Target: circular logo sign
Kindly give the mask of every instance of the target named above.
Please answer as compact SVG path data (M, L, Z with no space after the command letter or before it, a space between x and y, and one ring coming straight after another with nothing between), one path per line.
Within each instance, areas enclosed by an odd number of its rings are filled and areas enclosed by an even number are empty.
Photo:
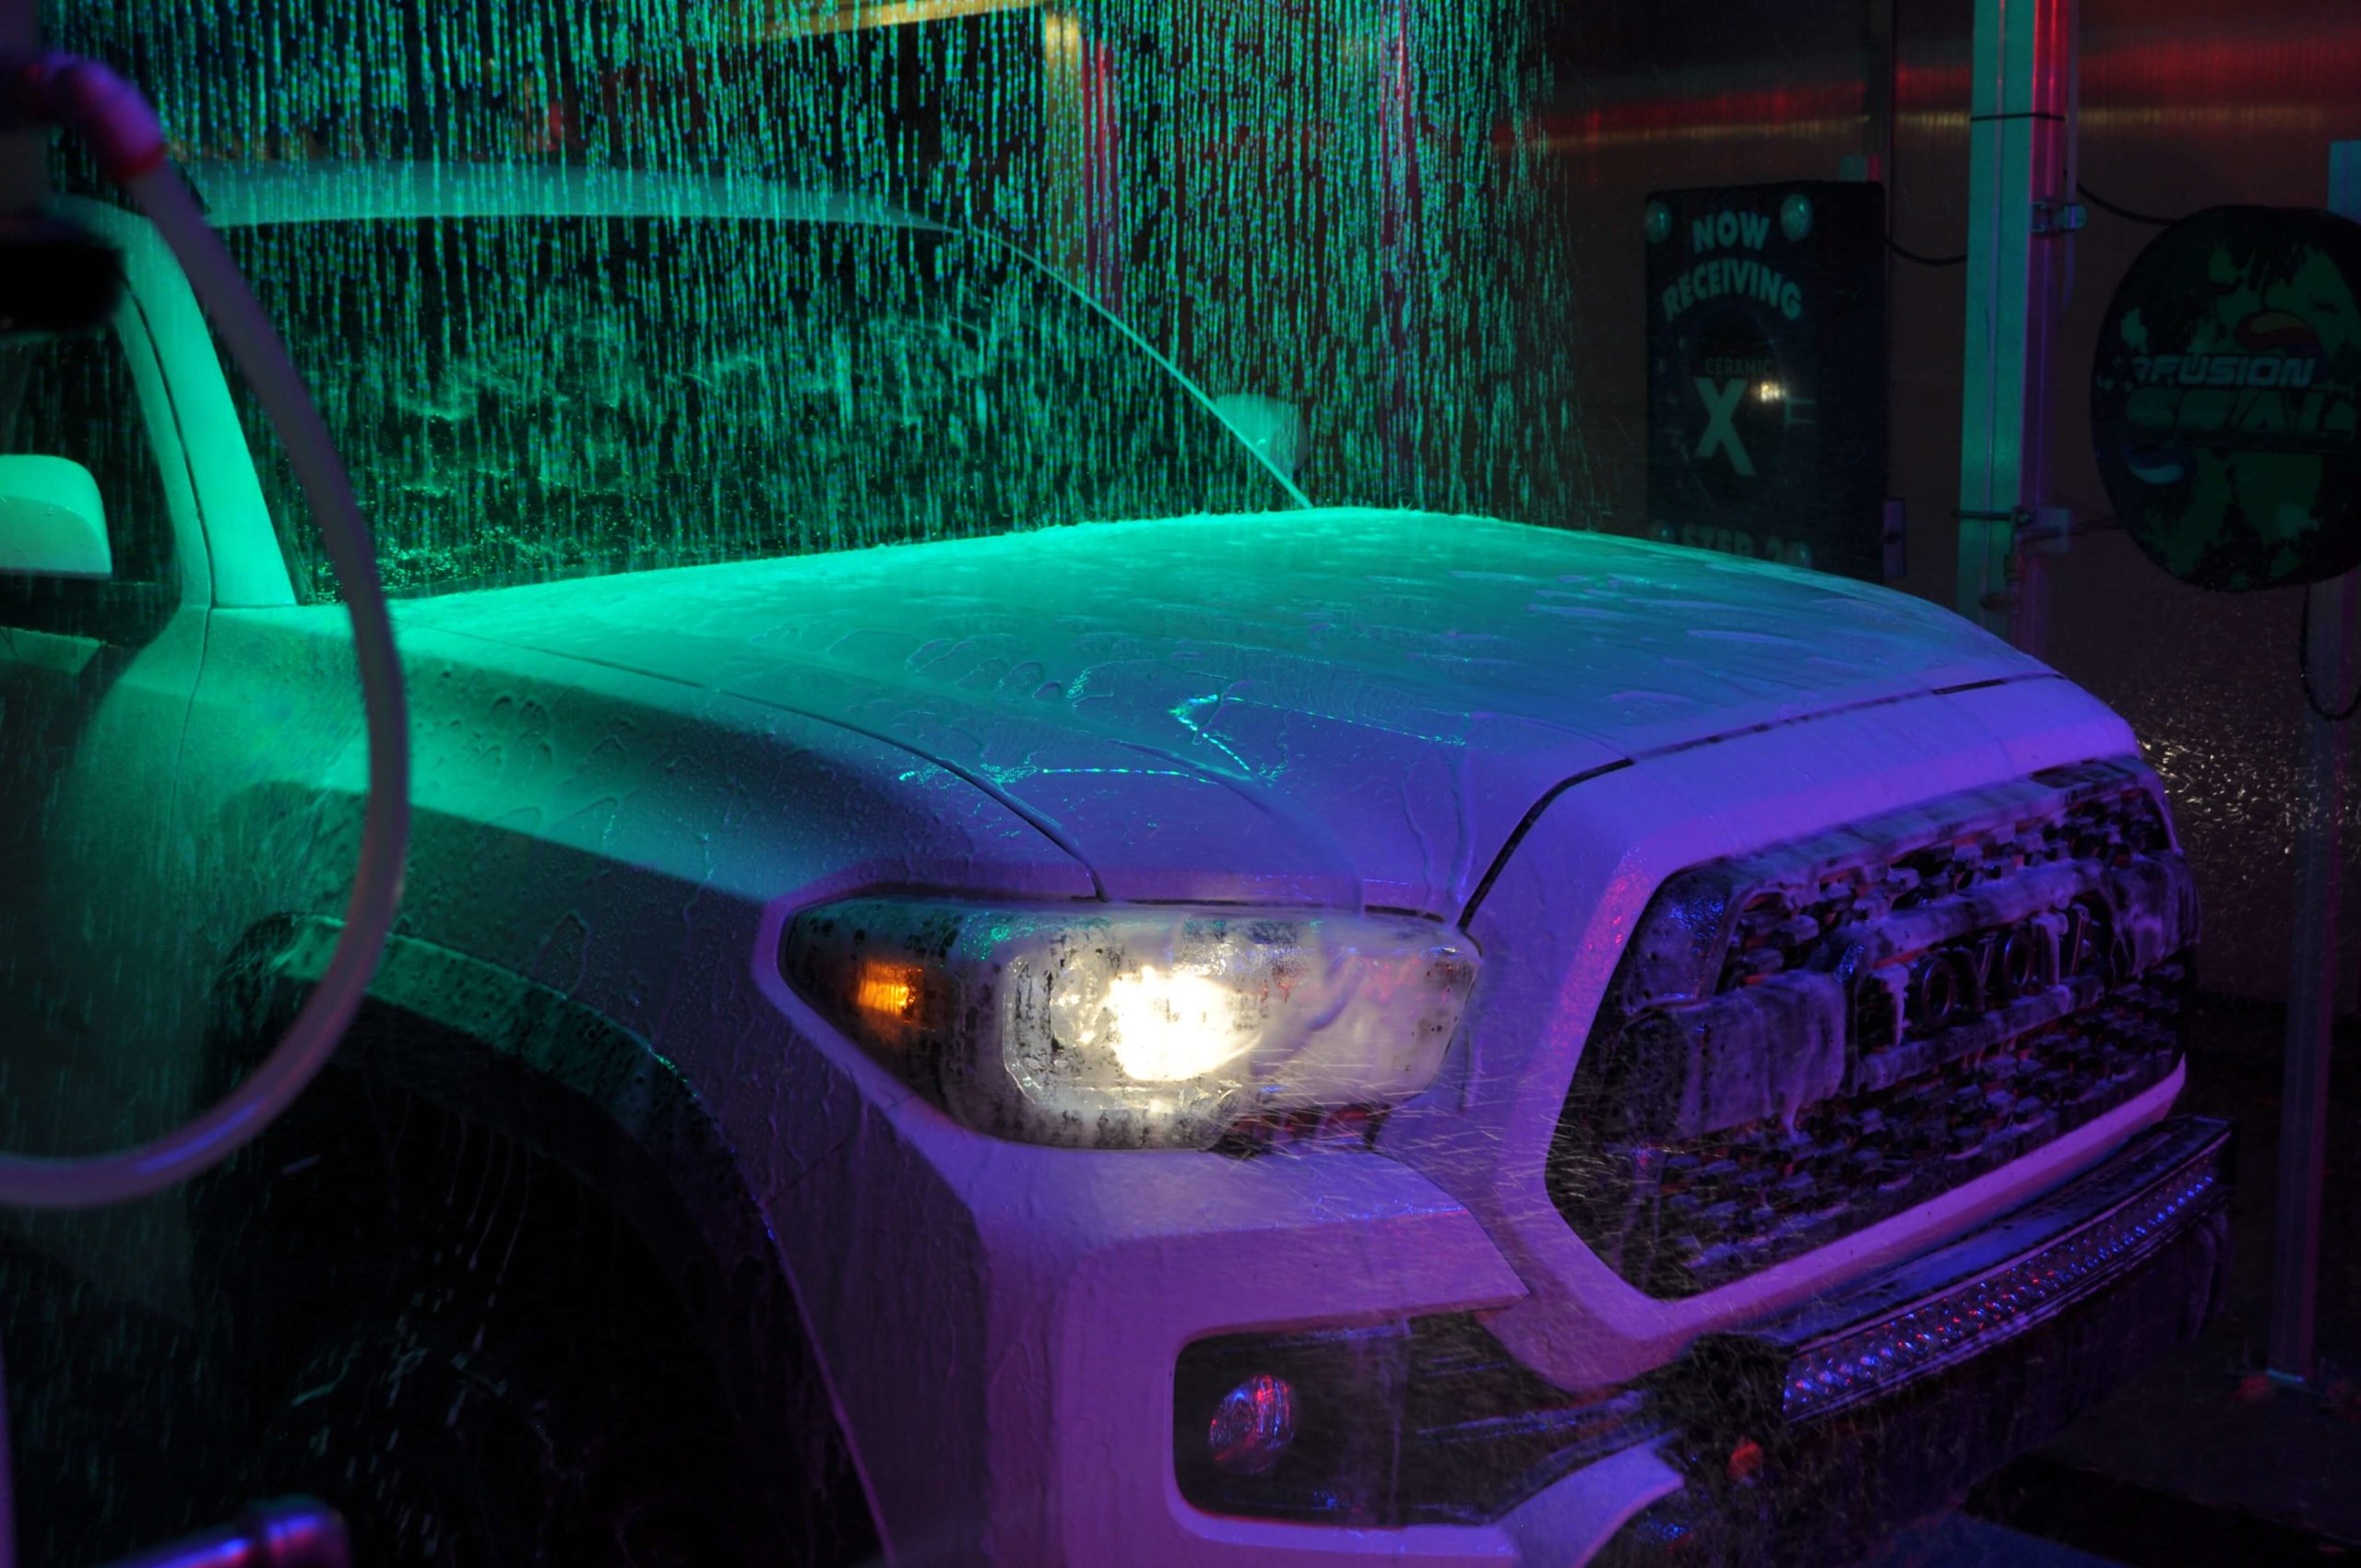
M2142 551L2174 576L2203 588L2236 591L2323 581L2361 566L2361 441L2356 441L2356 399L2361 398L2361 226L2321 211L2227 206L2201 212L2169 228L2141 255L2116 291L2104 320L2092 382L2092 423L2102 480L2119 519Z

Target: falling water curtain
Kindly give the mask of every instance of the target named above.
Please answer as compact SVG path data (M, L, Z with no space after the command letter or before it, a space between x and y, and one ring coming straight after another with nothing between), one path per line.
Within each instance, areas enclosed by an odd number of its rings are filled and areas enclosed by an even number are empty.
M46 26L53 43L109 58L149 84L184 155L240 159L441 159L739 172L873 194L1033 247L1122 314L1212 391L1257 393L1299 404L1307 421L1306 485L1317 500L1487 512L1565 527L1595 520L1581 427L1581 374L1567 351L1576 311L1594 308L1549 233L1555 193L1527 115L1548 95L1525 0L51 0Z

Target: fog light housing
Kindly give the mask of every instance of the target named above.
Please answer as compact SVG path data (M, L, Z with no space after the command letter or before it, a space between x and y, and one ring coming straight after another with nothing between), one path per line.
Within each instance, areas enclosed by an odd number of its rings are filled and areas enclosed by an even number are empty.
M1180 1491L1188 1503L1207 1513L1362 1526L1479 1523L1497 1517L1571 1470L1661 1431L1637 1392L1618 1389L1568 1394L1518 1365L1473 1315L1461 1313L1278 1335L1241 1335L1202 1340L1184 1348L1176 1365L1173 1416L1174 1459Z

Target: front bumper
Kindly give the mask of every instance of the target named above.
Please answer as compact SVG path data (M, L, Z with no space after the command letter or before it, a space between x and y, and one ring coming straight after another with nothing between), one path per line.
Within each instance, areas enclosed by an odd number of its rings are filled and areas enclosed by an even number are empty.
M2226 1123L2184 1117L2148 1129L2088 1173L1959 1241L1781 1316L1702 1339L1655 1382L1670 1433L1660 1448L1687 1483L1634 1518L1599 1559L1603 1562L1829 1562L1855 1556L1900 1526L1945 1505L2001 1464L2044 1441L2157 1355L2195 1336L2215 1302L2225 1263L2231 1138Z
M1211 1381L1183 1366L1180 1383L1200 1396L1175 1403L1174 1450L1184 1493L1213 1512L1195 1515L1214 1539L1228 1529L1262 1529L1264 1549L1360 1556L1388 1540L1411 1555L1540 1563L1824 1563L1852 1559L1903 1525L1945 1505L2006 1460L2037 1444L2158 1354L2195 1335L2212 1306L2223 1267L2231 1135L2225 1123L2186 1117L2142 1130L2089 1169L1960 1237L1802 1305L1699 1338L1673 1362L1612 1398L1573 1399L1538 1384L1504 1395L1523 1415L1487 1419L1484 1408L1445 1408L1450 1398L1483 1395L1450 1318L1416 1324L1347 1347L1246 1338L1215 1351ZM1264 1362L1301 1384L1302 1439L1317 1467L1338 1440L1359 1454L1359 1463L1295 1474L1281 1490L1311 1502L1292 1525L1225 1516L1218 1482L1204 1461L1205 1393ZM1347 1400L1321 1362L1344 1347L1370 1366L1391 1347L1395 1399ZM1394 1528L1351 1530L1337 1525L1384 1521L1346 1502L1370 1487L1393 1499ZM1367 1416L1343 1433L1318 1425L1317 1411L1344 1405ZM1458 1528L1407 1523L1413 1517L1461 1519ZM1307 1475L1335 1482L1305 1491ZM1291 1456L1268 1472L1285 1479Z
M2181 1074L1994 1170L1816 1250L1679 1301L1652 1297L1618 1275L1568 1227L1543 1181L1572 1074L1614 963L1654 888L1683 868L1813 833L1882 807L1946 796L2133 749L2120 720L2059 680L2025 680L1840 712L1658 756L1553 796L1469 921L1487 956L1487 988L1447 1081L1388 1118L1373 1146L1237 1160L1190 1152L1050 1150L995 1142L951 1122L835 1032L765 968L766 992L864 1107L845 1141L771 1197L769 1214L793 1253L801 1298L896 1561L1097 1563L1584 1562L1636 1511L1682 1485L1655 1442L1641 1441L1540 1486L1491 1491L1464 1522L1351 1526L1196 1506L1177 1483L1176 1363L1192 1344L1219 1336L1294 1333L1445 1313L1475 1315L1513 1362L1560 1391L1636 1386L1705 1335L1756 1321L1935 1249L2073 1180L2170 1108ZM831 883L781 901L777 919L850 885Z

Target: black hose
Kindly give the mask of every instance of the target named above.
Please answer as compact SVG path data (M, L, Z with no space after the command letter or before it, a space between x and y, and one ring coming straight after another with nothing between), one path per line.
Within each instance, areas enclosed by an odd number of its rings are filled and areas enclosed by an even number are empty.
M2076 187L2078 194L2093 206L2118 219L2137 224L2156 227L2171 227L2180 220L2152 215L2120 206L2101 196L2088 185L2078 181Z
M1885 243L1895 255L1907 261L1930 267L1945 267L1964 264L1966 258L1965 253L1944 256L1931 256L1905 248L1888 234Z
M2341 723L2350 719L2361 709L2361 690L2340 709L2332 711L2325 705L2315 684L2310 657L2312 595L2307 588L2299 625L2298 661L2302 690L2307 705L2314 715L2330 723Z

